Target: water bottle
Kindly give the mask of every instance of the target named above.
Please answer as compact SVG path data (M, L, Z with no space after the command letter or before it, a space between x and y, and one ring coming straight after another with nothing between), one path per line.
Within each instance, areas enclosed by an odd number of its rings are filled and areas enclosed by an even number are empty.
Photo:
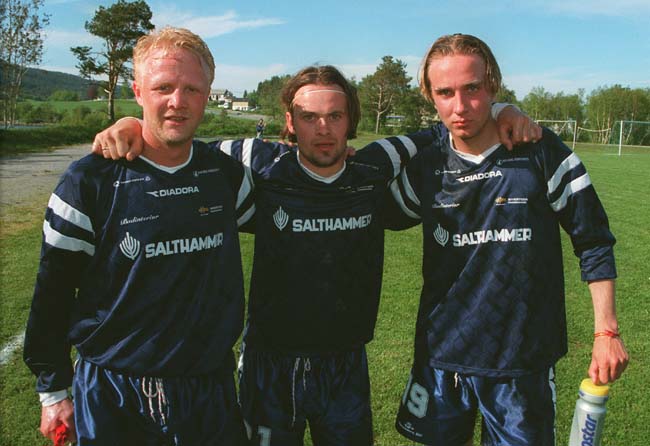
M596 385L589 379L584 379L580 385L579 394L575 409L570 437L569 446L600 446L606 410L605 404L608 398L609 390L609 386L603 385Z

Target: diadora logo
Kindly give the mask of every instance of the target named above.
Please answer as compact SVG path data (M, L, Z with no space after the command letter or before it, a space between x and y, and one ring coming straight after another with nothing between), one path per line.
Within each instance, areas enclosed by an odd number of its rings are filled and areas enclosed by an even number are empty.
M462 182L460 183L470 182L488 179L498 177L504 176L500 170L494 170L496 171L484 172L478 173L457 178L457 181Z
M287 213L280 207L279 207L277 211L273 214L273 220L277 228L281 231L285 228L289 220L289 217Z
M439 244L444 247L447 243L449 240L449 232L443 228L439 223L434 231L434 238L438 244Z
M146 193L155 197L160 198L181 195L187 195L197 193L199 193L199 189L198 186L188 186L186 187L182 187L167 189L162 189L155 191L150 191Z
M437 169L433 172L437 176L447 174L460 174L461 171L459 170L442 170Z
M136 182L140 182L145 181L147 182L151 180L150 176L144 176L146 177L135 178L127 180L121 181L118 180L113 183L113 186L116 188L122 185Z
M131 236L128 231L119 246L122 253L129 259L134 260L138 255L140 251L140 242L136 239Z
M460 204L458 203L445 203L435 202L432 204L432 208L436 209L455 208L460 206Z
M210 169L195 171L193 171L193 176L195 177L199 177L200 175L216 173L217 172L221 169L218 168L212 168L214 169Z

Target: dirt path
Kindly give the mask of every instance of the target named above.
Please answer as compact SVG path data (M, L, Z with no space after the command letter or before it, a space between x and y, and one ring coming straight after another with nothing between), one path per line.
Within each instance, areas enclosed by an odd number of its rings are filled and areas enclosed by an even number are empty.
M29 200L44 196L49 196L56 185L59 178L71 162L84 156L90 152L90 144L84 144L65 147L54 151L0 158L0 213L2 213L5 207L26 204ZM42 207L45 208L46 201Z

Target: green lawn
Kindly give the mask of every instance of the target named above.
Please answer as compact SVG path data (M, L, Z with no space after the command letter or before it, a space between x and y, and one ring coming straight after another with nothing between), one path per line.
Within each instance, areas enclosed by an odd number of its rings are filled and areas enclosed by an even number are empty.
M45 103L51 105L56 111L61 112L73 110L82 106L87 107L93 111L108 112L108 100L95 100L73 101L39 101L29 100L33 105L37 106ZM141 108L134 99L115 99L114 104L116 115L132 115L141 113Z
M622 157L613 156L616 150L579 145L576 151L584 162L608 212L612 229L618 240L616 251L619 275L617 286L619 319L622 333L631 357L631 364L622 379L612 387L602 446L645 446L650 417L650 401L647 397L645 367L649 365L650 313L650 274L648 268L650 237L650 210L647 174L650 169L650 149L624 149ZM411 366L412 340L420 288L421 234L419 228L401 232L387 232L384 286L375 339L368 347L371 377L376 445L394 446L410 444L395 432L393 425L396 411ZM24 328L29 307L38 258L43 209L48 198L44 196L35 198L30 206L1 210L0 218L0 346ZM557 445L566 444L578 386L589 364L592 338L592 310L587 287L580 281L576 258L567 244L565 254L570 353L557 364ZM37 431L40 410L33 389L33 381L22 361L20 352L16 352L7 365L0 367L0 445L27 446L46 444ZM250 274L252 236L242 236L242 246L246 275ZM365 135L351 143L358 147L375 138Z

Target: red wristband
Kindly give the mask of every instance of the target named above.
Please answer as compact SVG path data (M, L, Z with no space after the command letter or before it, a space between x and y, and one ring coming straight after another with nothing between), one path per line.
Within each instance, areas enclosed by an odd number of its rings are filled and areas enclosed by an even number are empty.
M599 332L594 333L594 338L605 336L607 337L614 338L620 337L620 333L617 331L604 330Z

